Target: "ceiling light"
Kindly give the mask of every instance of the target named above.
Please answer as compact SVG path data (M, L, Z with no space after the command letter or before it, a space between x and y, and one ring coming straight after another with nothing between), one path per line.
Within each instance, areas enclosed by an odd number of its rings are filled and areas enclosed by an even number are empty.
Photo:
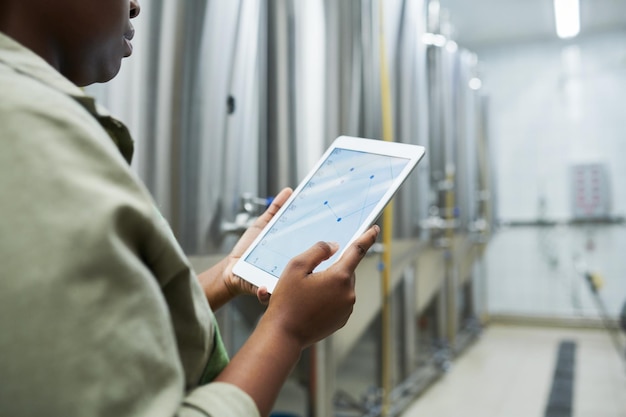
M555 19L557 35L561 38L568 38L575 37L580 31L580 15L579 0L554 0Z
M475 77L469 80L469 88L473 90L479 90L482 86L482 82L479 78Z

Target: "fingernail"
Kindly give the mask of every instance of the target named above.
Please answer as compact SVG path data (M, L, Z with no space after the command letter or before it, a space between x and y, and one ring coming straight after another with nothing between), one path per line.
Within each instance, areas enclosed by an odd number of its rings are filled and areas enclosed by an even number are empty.
M374 225L374 227L377 233L381 232L380 231L380 227L378 225Z
M328 243L331 247L332 250L336 250L340 248L338 247L340 246L338 242L328 242Z

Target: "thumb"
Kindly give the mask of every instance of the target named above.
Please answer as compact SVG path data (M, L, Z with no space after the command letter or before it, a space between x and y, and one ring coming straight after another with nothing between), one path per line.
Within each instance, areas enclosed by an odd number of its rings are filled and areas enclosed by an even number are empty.
M336 253L339 248L338 244L334 242L328 242L320 241L315 244L306 251L295 257L289 262L288 269L302 273L309 274L322 262L328 259Z

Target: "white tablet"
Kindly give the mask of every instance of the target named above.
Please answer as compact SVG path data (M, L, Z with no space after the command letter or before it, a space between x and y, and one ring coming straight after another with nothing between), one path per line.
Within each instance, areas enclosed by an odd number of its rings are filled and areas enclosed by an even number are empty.
M259 287L265 286L271 294L289 260L308 249L318 241L337 242L341 246L334 256L320 264L316 271L325 269L338 259L348 246L375 222L386 205L423 156L426 149L422 146L343 136L336 139L293 193L235 265L232 272Z

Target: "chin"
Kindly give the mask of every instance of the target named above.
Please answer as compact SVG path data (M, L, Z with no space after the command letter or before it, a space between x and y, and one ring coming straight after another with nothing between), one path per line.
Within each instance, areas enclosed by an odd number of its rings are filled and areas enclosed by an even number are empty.
M69 77L77 86L84 87L92 84L101 83L105 83L113 79L119 72L121 68L121 58L116 59L112 59L105 62L102 62L98 65L94 65L88 68L84 68L82 72L73 77Z
M118 65L115 69L110 71L105 74L97 81L95 82L100 83L105 83L109 81L110 81L117 76L121 68L121 65Z

